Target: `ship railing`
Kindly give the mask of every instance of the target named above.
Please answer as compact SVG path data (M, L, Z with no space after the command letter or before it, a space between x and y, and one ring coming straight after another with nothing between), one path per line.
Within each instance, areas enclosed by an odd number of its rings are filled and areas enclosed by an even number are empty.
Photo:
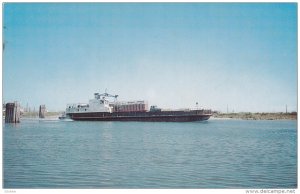
M212 111L209 109L205 110L202 112L205 114L212 114Z
M147 101L118 101L116 102L111 102L112 105L124 105L139 104L147 104Z
M207 114L211 114L211 110L196 110L191 112L181 111L169 111L151 112L140 111L126 112L114 112L114 113L117 117L130 116L139 116L143 117L152 116L182 116L186 115L187 116L193 114L198 115Z

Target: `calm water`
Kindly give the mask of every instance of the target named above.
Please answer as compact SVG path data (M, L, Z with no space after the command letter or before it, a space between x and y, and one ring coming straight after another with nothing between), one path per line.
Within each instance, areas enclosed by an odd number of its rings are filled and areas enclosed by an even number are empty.
M4 124L3 133L3 168L4 188L293 188L297 187L297 121L253 121L231 120L210 120L206 122L178 123L114 122L77 122L22 120L21 124Z

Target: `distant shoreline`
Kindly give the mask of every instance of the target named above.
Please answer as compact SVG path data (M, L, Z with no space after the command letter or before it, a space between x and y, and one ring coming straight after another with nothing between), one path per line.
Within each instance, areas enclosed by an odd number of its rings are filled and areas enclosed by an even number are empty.
M212 118L217 119L232 119L251 120L297 120L297 113L295 112L291 113L214 113L212 117Z
M38 112L25 112L21 114L21 118L38 118ZM45 118L56 118L57 116L57 118L63 113L61 112L46 112L45 114Z
M211 118L211 119L222 120L232 119L249 120L297 120L297 114L296 112L290 113L255 113L246 112L242 113L214 113ZM38 113L36 112L29 112L31 113L26 112L28 113L23 113L21 117L24 118L36 118L38 117ZM57 118L63 113L61 112L49 112L45 114L46 119L47 118Z

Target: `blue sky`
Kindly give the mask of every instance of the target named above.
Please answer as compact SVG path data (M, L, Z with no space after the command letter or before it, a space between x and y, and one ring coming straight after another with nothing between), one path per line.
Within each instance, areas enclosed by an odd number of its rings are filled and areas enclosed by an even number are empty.
M93 97L94 92L104 92L106 88L109 93L120 95L118 100L146 100L163 108L194 108L197 101L200 106L225 112L228 106L230 111L272 112L285 110L286 103L290 111L297 111L297 3L252 3L248 4L214 3L164 3L92 3L88 4L78 3L69 4L5 3L3 12L4 34L6 45L3 55L3 98L5 102L18 100L24 106L37 107L44 103L50 111L64 110L67 103L86 102Z

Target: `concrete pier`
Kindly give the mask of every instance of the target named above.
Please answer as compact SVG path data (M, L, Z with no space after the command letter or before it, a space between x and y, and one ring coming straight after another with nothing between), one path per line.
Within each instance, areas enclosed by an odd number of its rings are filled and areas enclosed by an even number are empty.
M20 104L16 101L13 103L7 103L5 107L6 108L5 115L5 123L19 123L20 121Z
M45 118L46 106L44 105L40 105L39 110L39 118Z

